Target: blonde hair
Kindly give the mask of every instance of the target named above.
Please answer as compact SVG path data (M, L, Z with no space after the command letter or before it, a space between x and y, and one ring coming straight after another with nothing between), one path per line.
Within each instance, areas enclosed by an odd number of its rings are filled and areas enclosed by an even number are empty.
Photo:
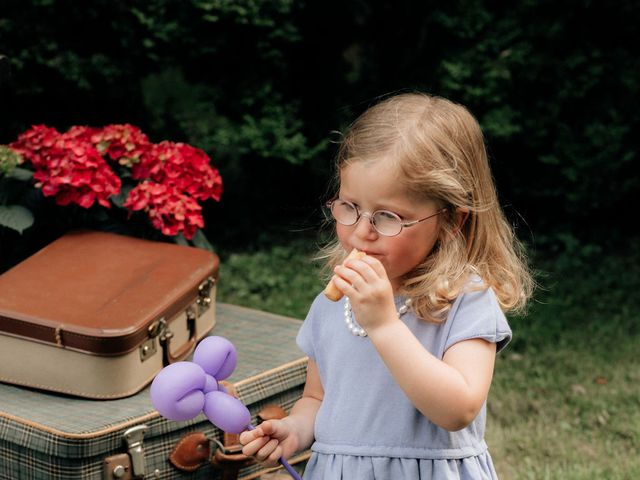
M534 287L522 247L500 208L490 168L484 140L479 124L466 108L443 98L417 93L406 93L387 98L364 112L348 129L341 141L336 163L338 178L343 167L358 161L392 161L399 171L402 185L410 196L434 201L447 211L438 217L440 235L432 251L424 261L404 277L401 293L412 299L412 308L421 319L439 323L445 319L454 301L468 284L471 276L476 273L484 282L479 288L493 288L503 312L515 312L523 310ZM322 254L330 270L342 261L345 253L335 237ZM461 228L456 213L459 209L469 214Z

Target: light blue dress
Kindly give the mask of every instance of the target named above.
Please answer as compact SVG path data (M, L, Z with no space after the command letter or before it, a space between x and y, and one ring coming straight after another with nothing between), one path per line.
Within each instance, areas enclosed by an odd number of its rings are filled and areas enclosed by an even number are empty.
M325 394L315 422L315 441L311 447L312 453L304 474L304 480L400 480L497 479L496 473L484 439L486 415L486 403L472 423L461 431L450 432L435 425L415 408L394 380L368 338L355 336L347 328L344 321L344 300L333 303L320 294L315 300L298 334L297 342L302 351L316 362ZM472 338L481 338L497 344L498 352L511 340L511 330L491 289L461 293L452 307L445 323L435 324L420 320L410 312L400 318L421 342L436 358L442 358L446 350L455 343ZM404 298L396 297L396 306L403 305Z

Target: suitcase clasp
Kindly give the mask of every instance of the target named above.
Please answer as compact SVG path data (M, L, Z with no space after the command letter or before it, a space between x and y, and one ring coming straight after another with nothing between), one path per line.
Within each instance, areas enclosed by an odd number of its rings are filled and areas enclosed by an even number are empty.
M144 425L140 425L131 428L124 432L124 439L127 445L128 452L131 459L132 474L134 478L144 477L145 473L145 463L143 443L144 435L148 427Z
M197 301L198 309L198 316L199 316L210 307L212 301L211 296L211 291L215 283L215 278L211 276L204 281L199 285L198 290L198 295L199 297Z
M141 362L143 362L154 355L157 350L156 341L156 337L159 337L160 342L165 342L167 338L171 338L173 334L168 328L167 322L163 316L162 318L152 323L148 328L149 337L139 348Z
M144 434L148 428L146 425L139 425L124 431L123 438L127 448L127 453L121 453L105 458L103 465L103 480L129 480L151 478L156 479L160 477L160 470L156 469L153 473L147 476L145 473L146 466L145 461L143 443Z

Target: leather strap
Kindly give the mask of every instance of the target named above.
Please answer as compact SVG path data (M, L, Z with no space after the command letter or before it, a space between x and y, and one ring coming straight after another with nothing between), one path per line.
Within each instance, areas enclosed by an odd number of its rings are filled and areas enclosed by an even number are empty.
M177 444L170 456L170 462L177 468L183 471L190 472L194 471L209 460L211 453L211 448L209 440L202 432L192 432L184 436Z

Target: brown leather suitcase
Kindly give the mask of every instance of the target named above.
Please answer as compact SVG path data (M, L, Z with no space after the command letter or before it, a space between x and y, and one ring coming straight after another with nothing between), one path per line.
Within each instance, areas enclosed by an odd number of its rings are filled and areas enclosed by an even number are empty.
M66 234L0 276L0 381L88 398L109 399L131 396L147 385L164 365L186 358L197 342L215 326L215 286L219 262L217 255L205 250L100 232L84 231Z

